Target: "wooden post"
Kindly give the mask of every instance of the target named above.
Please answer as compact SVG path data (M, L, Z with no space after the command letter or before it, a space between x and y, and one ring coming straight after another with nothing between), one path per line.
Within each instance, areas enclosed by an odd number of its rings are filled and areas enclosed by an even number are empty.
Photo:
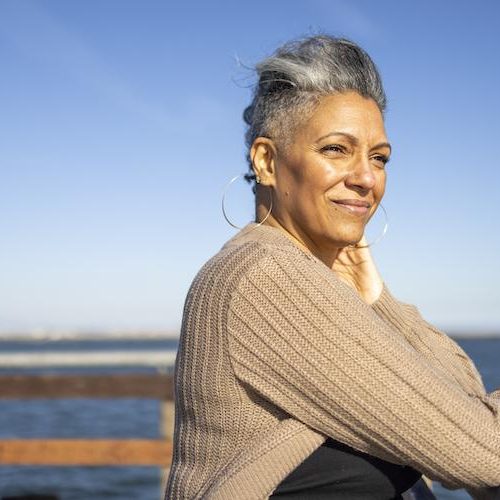
M163 440L173 443L173 436L175 420L175 405L172 399L168 400L164 399L160 401L160 434ZM170 469L170 467L160 468L160 500L163 500L163 498ZM172 385L172 381L170 378L170 389L173 390Z
M168 400L162 400L160 403L160 435L165 439L169 441L173 441L173 435L175 419L175 406L174 401Z

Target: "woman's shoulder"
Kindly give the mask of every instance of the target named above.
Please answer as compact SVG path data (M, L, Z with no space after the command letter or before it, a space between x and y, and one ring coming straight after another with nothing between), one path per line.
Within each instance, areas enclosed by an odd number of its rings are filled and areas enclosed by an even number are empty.
M240 281L243 277L266 270L266 272L272 272L273 268L281 268L280 263L300 267L312 264L317 266L316 259L307 254L289 239L280 229L257 225L252 223L244 228L226 242L218 252L214 255L201 267L192 284L209 283L213 285L223 283L226 288Z
M286 254L289 254L291 249L281 245L257 238L241 238L237 235L226 242L218 252L205 262L198 273L197 279L208 276L225 276L226 278L235 277L247 273L253 268L273 255L285 257Z

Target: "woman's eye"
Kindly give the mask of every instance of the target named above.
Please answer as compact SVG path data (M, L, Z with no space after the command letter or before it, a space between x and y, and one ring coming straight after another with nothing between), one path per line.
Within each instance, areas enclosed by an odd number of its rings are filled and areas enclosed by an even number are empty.
M332 145L323 146L325 147L321 148L321 151L326 152L337 152L341 153L345 152L345 148L343 146L336 144L330 144Z
M388 163L390 158L384 155L377 155L372 158L383 167Z

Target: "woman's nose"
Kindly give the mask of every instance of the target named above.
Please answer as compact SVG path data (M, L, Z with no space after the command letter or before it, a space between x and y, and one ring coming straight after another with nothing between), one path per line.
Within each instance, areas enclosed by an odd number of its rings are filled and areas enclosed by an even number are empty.
M369 158L358 158L353 164L351 170L346 178L346 183L352 187L356 187L359 189L367 190L372 189L375 185L376 180L375 175L373 171L374 167L370 163Z

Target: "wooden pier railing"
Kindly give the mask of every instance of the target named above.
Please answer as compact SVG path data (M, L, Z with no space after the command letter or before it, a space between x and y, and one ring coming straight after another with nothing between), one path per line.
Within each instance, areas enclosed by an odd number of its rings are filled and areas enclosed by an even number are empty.
M0 440L0 465L51 465L64 466L141 465L156 466L164 468L169 466L172 452L171 446L174 418L173 391L172 375L163 374L112 374L104 375L0 375L0 399L61 398L146 398L161 400L160 433L162 437L158 439L8 439Z

